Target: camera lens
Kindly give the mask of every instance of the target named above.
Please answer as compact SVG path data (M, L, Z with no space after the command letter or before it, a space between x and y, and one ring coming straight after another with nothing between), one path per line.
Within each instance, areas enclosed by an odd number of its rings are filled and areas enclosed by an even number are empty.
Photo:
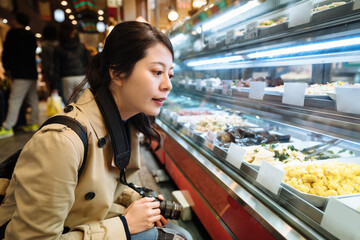
M167 219L175 219L175 220L179 219L182 211L182 206L179 204L174 202L168 201L162 201L160 202L160 206L161 214Z

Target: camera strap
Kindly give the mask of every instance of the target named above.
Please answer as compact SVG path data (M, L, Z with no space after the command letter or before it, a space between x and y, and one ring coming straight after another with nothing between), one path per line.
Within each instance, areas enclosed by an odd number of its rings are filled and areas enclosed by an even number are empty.
M123 121L121 117L118 109L111 93L108 87L103 87L98 90L95 95L95 99L99 108L101 112L111 139L111 142L113 147L115 164L121 171L125 169L129 163L131 150L130 147L130 132L129 123Z
M137 192L142 196L144 196L153 190L142 187L137 187L132 183L127 183L125 172L130 160L131 147L130 138L130 129L128 121L125 124L121 117L111 92L107 87L103 87L98 90L95 95L95 99L103 117L106 126L110 136L113 148L114 154L114 158L116 166L120 169L120 177L119 181L123 184L128 186Z

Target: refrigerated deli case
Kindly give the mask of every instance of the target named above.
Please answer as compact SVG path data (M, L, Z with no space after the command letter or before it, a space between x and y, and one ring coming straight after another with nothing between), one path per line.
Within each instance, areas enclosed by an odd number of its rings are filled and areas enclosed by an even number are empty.
M178 23L168 33L173 44L175 52L173 89L166 101L156 122L158 128L165 136L162 148L155 152L177 185L182 190L192 209L213 239L360 239L360 49L360 1L301 1L279 0L257 1L223 1L212 1L195 15Z

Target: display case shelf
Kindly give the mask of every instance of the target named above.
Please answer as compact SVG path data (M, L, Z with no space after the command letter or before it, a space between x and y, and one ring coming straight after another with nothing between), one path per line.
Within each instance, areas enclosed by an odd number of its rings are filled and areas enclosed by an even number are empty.
M336 144L316 157L315 163L325 159L330 162L344 162L360 164L360 112L344 111L339 105L340 99L335 90L342 87L356 89L360 86L359 68L360 58L360 4L358 0L341 2L327 1L293 1L279 0L257 1L219 1L211 2L191 18L175 26L168 33L174 47L174 87L157 121L159 128L164 131L171 143L164 142L165 166L175 166L190 184L190 199L199 196L232 239L241 238L244 233L253 234L254 239L269 238L264 229L277 239L330 239L360 237L353 230L344 228L343 232L331 229L323 222L329 197L302 193L283 181L277 194L257 181L262 167L244 161L244 155L235 161L229 158L230 141L248 153L248 146L258 146L260 150L269 147L261 143L277 144L282 139L290 138L282 146L304 146L311 143L322 143L337 139ZM306 82L302 105L284 102L287 84ZM265 86L263 98L253 98L251 83L263 81ZM211 228L211 222L205 217L199 217L213 238L218 238L217 232ZM217 195L215 200L210 193L215 188L231 196L225 200ZM242 219L250 215L259 225L246 224ZM184 166L178 154L187 159ZM192 175L200 175L210 183ZM246 210L239 214L235 209ZM354 193L343 196L356 197Z

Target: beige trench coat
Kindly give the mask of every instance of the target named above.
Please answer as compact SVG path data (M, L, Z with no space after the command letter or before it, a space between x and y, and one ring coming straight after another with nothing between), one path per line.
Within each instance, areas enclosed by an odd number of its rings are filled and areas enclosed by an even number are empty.
M75 132L61 124L53 124L45 126L33 136L31 140L26 144L19 158L3 203L0 208L0 226L12 218L6 229L5 239L11 240L32 239L40 239L44 240L51 239L126 239L125 229L118 215L133 201L140 198L139 194L118 182L120 172L114 163L112 146L103 119L91 92L87 88L76 104L72 104L73 110L67 113L60 113L74 118L82 124L87 131L88 139L88 153L85 167L78 182L78 170L81 165L84 152L84 147L82 142ZM140 167L138 134L132 126L131 131L131 158L126 172L127 179L130 183L132 178ZM101 138L105 138L106 142L103 147L99 147L98 143ZM62 234L65 225L71 229L67 234Z

